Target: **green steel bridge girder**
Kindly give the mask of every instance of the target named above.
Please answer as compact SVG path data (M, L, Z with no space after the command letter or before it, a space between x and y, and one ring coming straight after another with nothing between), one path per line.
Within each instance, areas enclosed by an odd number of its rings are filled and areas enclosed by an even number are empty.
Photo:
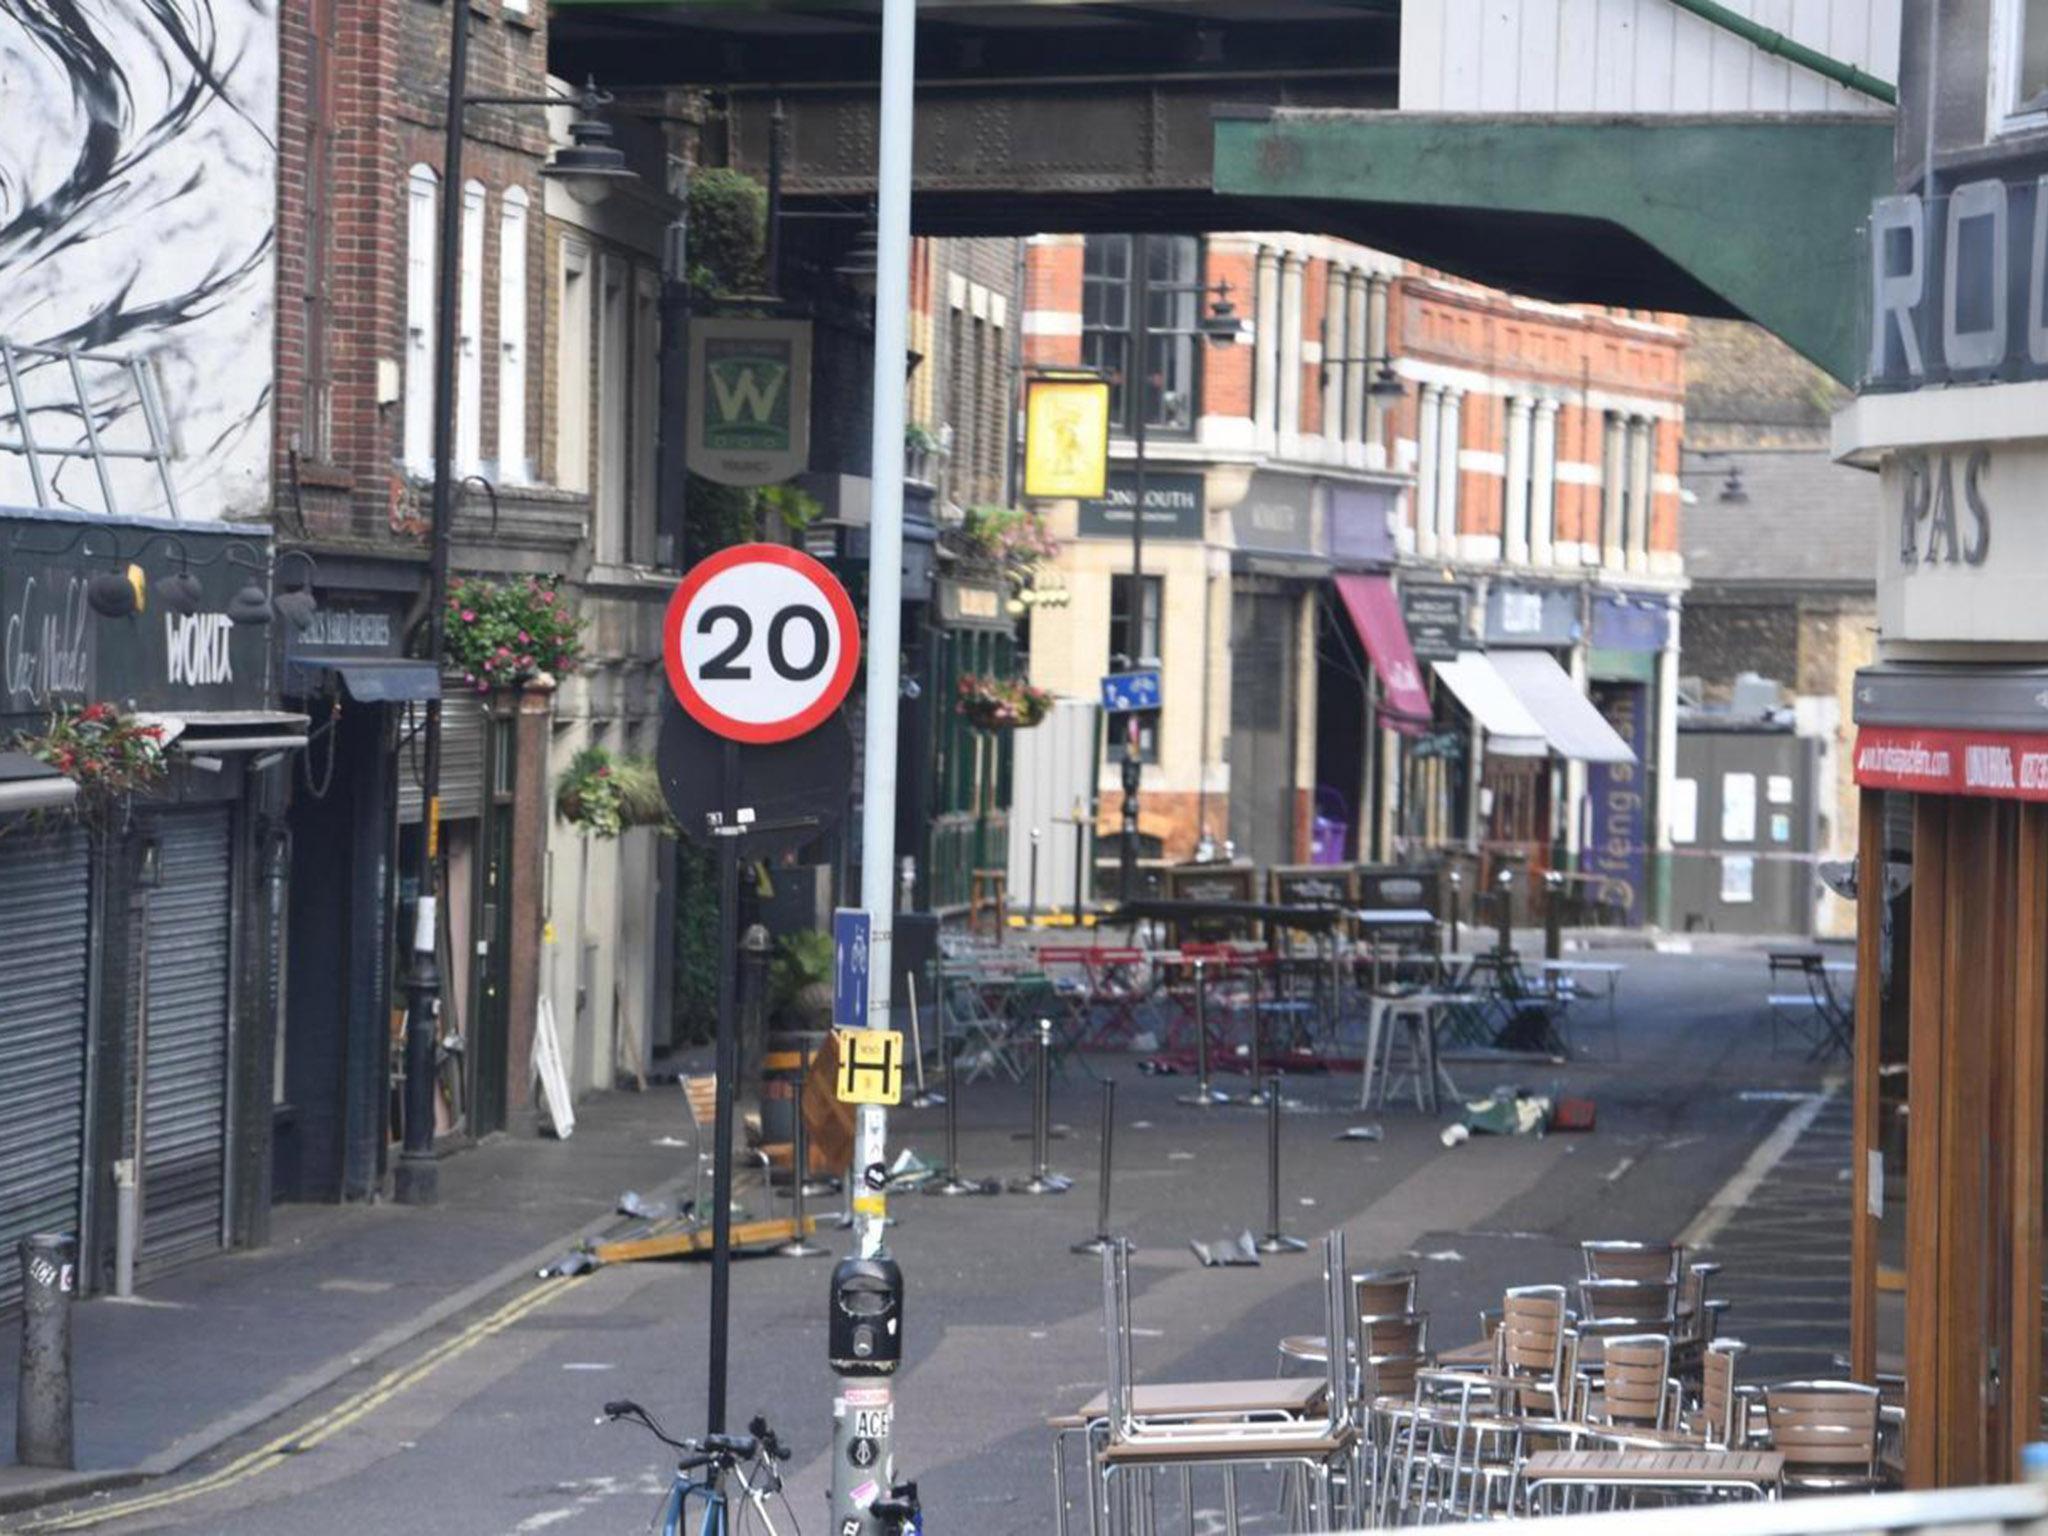
M1505 116L1283 110L1217 118L1213 188L1221 196L1313 204L1395 253L1546 298L1742 315L1765 327L1845 384L1859 373L1869 207L1891 187L1893 126L1889 115L1743 118ZM1666 292L1697 284L1699 302L1644 305L1640 280L1646 246L1652 267L1674 269ZM1541 254L1514 245L1553 237L1563 230L1579 236L1557 242L1575 263L1546 270ZM1610 238L1587 240L1588 226L1601 226ZM1432 226L1463 231L1444 238Z

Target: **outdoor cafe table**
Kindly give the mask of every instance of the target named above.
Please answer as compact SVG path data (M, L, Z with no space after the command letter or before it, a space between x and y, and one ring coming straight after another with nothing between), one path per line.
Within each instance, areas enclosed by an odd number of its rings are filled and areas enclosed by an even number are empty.
M1327 1383L1321 1376L1138 1384L1130 1390L1131 1418L1149 1424L1186 1424L1206 1421L1275 1420L1302 1418L1324 1411ZM1053 1433L1053 1464L1058 1532L1063 1536L1067 1530L1066 1441L1073 1436L1089 1437L1107 1424L1107 1391L1097 1393L1076 1410L1050 1417L1047 1422ZM1091 1495L1091 1529L1099 1517Z
M1544 1495L1572 1490L1681 1492L1724 1495L1737 1492L1759 1500L1775 1496L1781 1483L1785 1457L1779 1452L1714 1450L1626 1450L1622 1451L1551 1451L1534 1453L1525 1462L1522 1475L1529 1491L1532 1513L1545 1503Z

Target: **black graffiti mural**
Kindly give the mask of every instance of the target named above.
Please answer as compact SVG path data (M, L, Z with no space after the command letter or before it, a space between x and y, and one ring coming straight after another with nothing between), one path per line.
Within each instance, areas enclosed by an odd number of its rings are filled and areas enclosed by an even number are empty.
M174 478L185 517L248 516L262 511L267 483L272 326L277 20L274 0L0 0L0 96L9 126L0 133L0 337L20 347L82 350L146 364L175 450ZM104 445L133 448L149 442L142 394L127 368L102 363L84 367L82 392L67 362L30 354L21 359L21 402L0 377L0 437L13 437L19 406L44 446L80 445L87 411ZM56 500L99 511L105 498L92 465L76 459L47 464ZM115 496L123 512L163 512L165 497L153 469L135 462L116 467ZM0 504L32 502L34 490L21 455L0 452Z

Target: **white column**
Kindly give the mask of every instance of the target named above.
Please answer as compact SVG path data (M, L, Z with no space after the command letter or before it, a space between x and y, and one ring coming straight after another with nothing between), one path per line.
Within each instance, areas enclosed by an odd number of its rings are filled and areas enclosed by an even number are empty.
M1279 347L1281 331L1277 255L1273 248L1261 246L1257 255L1254 306L1255 343L1254 416L1256 439L1260 448L1270 452L1276 439L1278 412Z
M1301 392L1303 361L1303 258L1291 252L1282 256L1279 313L1280 321L1278 389L1278 450L1282 457L1299 458L1302 432Z
M1365 415L1360 434L1366 445L1365 462L1368 468L1388 467L1390 451L1385 441L1385 421L1392 402L1367 395L1365 389L1380 368L1377 361L1369 366L1361 364L1365 380L1359 391L1365 402ZM1389 280L1382 276L1372 276L1367 284L1363 353L1375 359L1386 359L1389 355Z
M1419 391L1418 456L1413 493L1413 522L1417 554L1426 559L1435 559L1438 553L1436 508L1438 475L1438 443L1444 390L1440 385L1424 384Z
M1626 424L1623 418L1608 413L1603 419L1603 449L1600 524L1597 534L1598 560L1591 562L1618 569L1623 562L1620 525L1626 471Z
M1443 394L1437 446L1438 454L1436 511L1438 549L1443 558L1455 558L1460 552L1460 456L1462 444L1461 421L1462 392L1446 389Z
M1652 507L1654 422L1648 418L1636 418L1631 422L1630 439L1629 477L1632 511L1629 546L1626 552L1627 567L1632 571L1647 570L1649 541L1648 532Z
M1533 403L1528 397L1513 397L1508 402L1503 513L1502 549L1505 560L1513 564L1528 564L1531 555L1528 525L1529 513L1529 482L1531 458L1531 422Z
M1347 381L1342 437L1346 446L1345 459L1354 464L1363 464L1367 414L1365 390L1370 373L1363 359L1370 354L1369 323L1369 281L1364 273L1354 271L1349 274L1345 295L1346 306L1344 355L1354 360L1346 365Z
M1530 540L1530 559L1532 564L1546 566L1552 563L1555 519L1556 454L1558 401L1541 400L1536 403L1533 439L1533 473Z
M1343 457L1344 425L1349 394L1349 364L1332 365L1331 359L1347 357L1345 325L1348 309L1348 274L1333 262L1327 264L1319 378L1322 383L1322 405L1320 427L1325 459L1341 462Z

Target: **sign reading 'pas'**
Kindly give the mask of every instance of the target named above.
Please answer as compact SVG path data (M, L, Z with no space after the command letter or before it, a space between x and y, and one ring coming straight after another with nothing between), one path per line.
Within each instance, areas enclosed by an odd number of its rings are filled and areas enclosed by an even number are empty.
M778 484L808 469L812 335L809 321L699 319L690 323L687 458L689 470L716 483L749 487Z

